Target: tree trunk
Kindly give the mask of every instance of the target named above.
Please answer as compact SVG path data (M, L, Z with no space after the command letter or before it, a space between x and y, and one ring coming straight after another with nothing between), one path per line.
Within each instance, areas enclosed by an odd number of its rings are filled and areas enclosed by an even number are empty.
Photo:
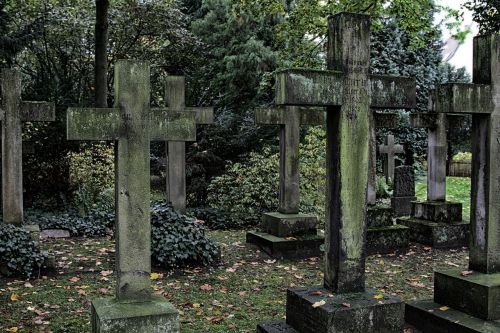
M96 0L96 14L95 37L95 106L99 108L103 108L107 107L107 54L108 32L108 24L107 20L109 4L109 0Z

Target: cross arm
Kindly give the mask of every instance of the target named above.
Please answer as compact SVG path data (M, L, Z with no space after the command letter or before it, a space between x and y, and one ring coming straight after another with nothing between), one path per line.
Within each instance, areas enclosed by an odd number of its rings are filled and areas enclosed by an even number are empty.
M434 112L420 112L418 113L412 113L410 116L410 125L415 128L425 128L432 129L437 126L438 117L438 113ZM466 116L462 114L446 114L446 128L462 128L465 122Z
M377 128L396 128L398 125L398 114L393 112L389 113L374 112L375 126Z
M449 84L441 85L438 89L431 94L430 106L432 111L440 113L458 113L489 114L493 112L495 107L493 102L492 89L491 85L477 84L453 83Z
M214 109L211 107L187 107L184 109L188 112L194 112L195 114L195 118L196 124L213 124L214 122Z
M342 104L343 92L343 73L334 71L329 71L298 69L289 69L277 73L276 80L276 104L281 105L322 106L338 106ZM370 78L371 100L371 107L383 109L410 109L416 107L416 84L414 79L405 77L394 77L382 75L372 75Z
M275 107L277 108L256 109L255 114L255 121L257 124L280 125L287 124L288 120L287 109L284 107ZM322 125L326 123L326 116L324 108L314 107L305 107L299 108L300 116L300 125Z
M69 108L67 112L67 140L77 140L114 141L119 139L120 134L122 127L122 121L119 108L96 108L92 109L84 108Z
M48 102L22 102L21 107L21 117L22 121L55 121L55 104Z
M151 141L196 141L196 116L195 112L176 111L166 108L152 108L150 116L150 135Z
M404 152L404 148L403 146L399 144L395 144L393 147L393 153L396 154L403 154ZM382 144L378 146L379 152L379 153L384 154L386 154L390 152L390 147Z

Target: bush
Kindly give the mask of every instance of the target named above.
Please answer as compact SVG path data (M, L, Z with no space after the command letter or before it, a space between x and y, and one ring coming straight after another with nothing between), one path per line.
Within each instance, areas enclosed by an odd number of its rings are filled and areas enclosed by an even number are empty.
M15 226L3 223L4 224L0 224L0 273L7 276L21 276L29 278L37 274L47 257L44 253L41 252L36 242L31 239L29 232Z
M202 221L205 226L212 230L220 230L237 229L245 226L245 221L238 219L233 218L230 214L224 211L215 208L205 207L198 207L189 209L186 214L195 218Z
M108 235L112 233L115 217L114 213L110 213L94 210L91 213L84 217L79 216L76 212L72 212L59 215L52 215L35 211L28 212L25 217L25 224L38 224L41 230L50 229L64 229L69 231L72 237L100 237Z
M385 176L376 175L376 197L380 199L387 198L389 198L392 194L391 188L391 184L387 184Z
M151 213L152 236L152 260L155 265L167 268L171 268L190 265L210 265L216 263L220 257L220 253L219 249L213 241L206 236L206 229L202 224L193 219L174 211L169 204L160 203L160 204L153 205Z
M112 208L114 201L114 191L109 189L114 189L114 151L112 146L104 144L94 144L90 145L84 145L81 151L77 153L72 152L68 153L70 178L70 188L73 195L73 203L78 209L81 216L89 214L91 210L100 207Z
M468 152L459 152L453 156L452 160L458 162L471 162L472 160L472 153Z

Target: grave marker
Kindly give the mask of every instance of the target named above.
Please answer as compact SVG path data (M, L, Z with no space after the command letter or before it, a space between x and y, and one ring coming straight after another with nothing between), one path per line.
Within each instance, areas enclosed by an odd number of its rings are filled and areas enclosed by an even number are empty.
M21 225L23 221L23 184L22 161L22 122L27 121L33 122L38 121L55 121L55 107L53 103L43 102L27 102L21 100L21 74L19 71L10 69L2 69L1 77L2 104L0 110L0 120L2 124L2 191L3 219L5 223Z
M388 135L385 140L385 144L379 146L379 150L380 154L385 155L384 160L384 171L387 181L394 180L395 158L396 154L403 154L404 152L403 146L395 143L395 139L393 135Z
M415 81L405 78L369 75L370 33L370 20L368 15L341 13L329 19L328 67L330 71L288 70L278 74L276 92L277 105L327 106L327 214L325 236L325 270L323 287L289 288L287 298L287 323L289 328L303 333L316 332L401 332L403 328L403 310L401 301L387 297L381 305L374 297L374 293L365 290L365 246L370 126L370 108L413 108L415 104ZM317 307L311 305L320 300L326 301L324 305ZM266 325L259 325L259 330L265 333ZM350 303L350 308L342 307L342 302ZM329 298L324 296L332 293L334 297Z
M413 166L403 165L405 166L399 166L395 168L393 194L391 198L391 205L394 212L396 216L406 216L411 214L411 206L413 201L416 201L415 190L415 172Z
M435 94L432 105L433 111L437 113L472 113L473 124L472 135L472 151L471 232L468 274L464 274L462 269L439 271L435 272L434 301L426 301L412 302L407 305L406 318L408 322L427 332L457 331L480 332L500 332L500 272L500 206L497 201L500 194L500 169L497 164L500 158L500 35L494 34L474 37L473 84L449 84L440 86ZM450 309L444 314L432 309L439 309L444 304Z
M167 168L166 173L166 185L167 201L171 202L174 209L182 211L186 209L186 152L185 154L186 145L185 141L168 141L166 144ZM180 112L185 112L194 113L196 124L212 124L214 120L213 108L209 107L185 107L185 78L182 76L169 76L166 78L165 93L165 98L168 105L168 109Z
M115 67L115 107L106 109L89 109L69 108L67 119L68 140L101 140L116 141L115 167L116 171L115 185L116 197L116 299L101 299L92 301L92 333L108 332L179 332L178 311L162 297L153 297L150 285L151 261L150 194L149 180L150 172L150 141L168 141L195 140L196 132L194 114L166 109L150 109L150 65L145 62L120 60Z

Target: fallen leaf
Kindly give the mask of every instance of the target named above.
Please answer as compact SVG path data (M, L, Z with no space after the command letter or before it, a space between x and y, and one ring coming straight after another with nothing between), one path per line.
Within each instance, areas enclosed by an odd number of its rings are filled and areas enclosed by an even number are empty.
M69 279L69 281L75 283L79 281L81 279L78 277L73 277Z
M463 271L462 270L461 275L465 277L473 274L475 272L471 271Z
M385 297L381 294L378 294L373 297L376 299L382 299Z
M313 308L317 308L322 306L326 304L327 303L323 300L319 301L318 301L313 304L312 305Z
M342 306L348 308L352 307L351 306L351 304L347 303L342 303Z
M150 279L152 280L156 280L162 278L163 276L162 274L156 273L151 273L150 275Z
M113 271L111 270L104 270L106 271L101 271L100 274L101 276L105 277L113 273Z
M205 285L200 286L200 290L205 291L212 291L213 289L213 287L212 286L208 284L203 284Z
M5 332L16 333L19 331L18 327L12 327L5 330L7 331Z
M449 309L449 307L445 306L443 306L439 308L439 310L444 311L450 310Z
M14 293L13 293L10 298L11 301L18 301L18 295Z

